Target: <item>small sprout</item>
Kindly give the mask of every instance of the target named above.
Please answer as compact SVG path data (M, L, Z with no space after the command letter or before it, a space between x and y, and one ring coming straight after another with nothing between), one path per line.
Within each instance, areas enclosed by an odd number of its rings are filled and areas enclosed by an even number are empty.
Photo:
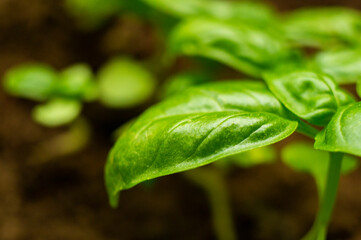
M29 99L33 100L42 101L48 99L54 93L58 77L55 71L50 66L42 64L34 63L29 63L13 68L6 73L4 81L4 87L7 92L15 96Z
M50 127L56 127L67 124L75 120L79 115L81 111L82 105L78 101L65 99L54 99L49 102L43 105L36 106L33 111L33 117L35 121L45 126Z
M98 82L99 98L102 103L108 107L115 108L130 108L141 104L152 96L155 90L156 82L152 75L146 69L136 62L132 60L124 58L116 58L107 63L100 71L98 75Z
M84 100L89 101L95 100L97 97L97 92L96 83L94 79L95 78L89 66L84 64L76 64L64 70L60 74L60 81L57 87L57 91L60 96L68 98Z

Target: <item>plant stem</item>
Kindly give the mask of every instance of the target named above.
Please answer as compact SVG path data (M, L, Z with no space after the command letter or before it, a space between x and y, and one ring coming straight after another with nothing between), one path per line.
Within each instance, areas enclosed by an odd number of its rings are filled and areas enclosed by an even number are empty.
M299 124L297 130L300 133L311 138L315 138L316 134L317 136L318 130L309 125L301 120L298 121Z
M329 165L327 175L326 187L320 202L320 207L315 221L313 226L310 231L302 240L325 240L327 235L327 229L329 221L330 221L335 202L337 196L337 192L338 188L341 171L342 160L344 153L330 153Z
M190 180L194 183L203 188L206 192L208 196L210 203L212 211L212 215L213 223L217 236L218 240L235 240L236 237L228 195L227 188L223 176L222 172L220 172L220 169L213 168L213 169L204 168L194 169L194 170L185 172L184 175Z

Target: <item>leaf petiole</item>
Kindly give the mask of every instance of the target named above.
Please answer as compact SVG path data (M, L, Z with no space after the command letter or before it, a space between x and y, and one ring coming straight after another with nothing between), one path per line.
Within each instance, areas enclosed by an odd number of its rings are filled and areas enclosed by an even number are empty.
M327 227L330 220L334 205L336 199L339 182L341 171L342 161L344 154L336 152L330 152L329 166L327 176L326 187L322 197L320 200L320 207L315 221L313 226L307 235L302 240L325 240L327 233Z

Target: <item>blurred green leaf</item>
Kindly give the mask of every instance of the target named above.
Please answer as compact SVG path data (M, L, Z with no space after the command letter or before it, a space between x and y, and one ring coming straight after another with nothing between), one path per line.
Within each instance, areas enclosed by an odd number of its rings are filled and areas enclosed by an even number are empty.
M231 23L213 19L197 18L188 20L183 22L172 32L169 43L169 53L172 55L186 54L185 55L206 57L226 64L240 71L253 76L261 76L262 72L271 68L293 55L293 52L288 48L287 44L283 41L282 36L277 36L266 31L262 31L255 27L237 22L238 23Z
M91 28L89 29L95 28L99 26L110 17L120 12L123 4L123 0L65 0L65 7L68 12L75 17L76 17L80 25L85 28Z
M116 108L127 108L134 107L142 103L151 97L155 90L156 82L151 73L137 62L126 58L115 58L109 62L99 71L98 78L98 88L100 101L109 107Z
M197 86L209 82L214 78L208 74L204 72L193 72L189 71L191 72L185 72L175 75L168 79L166 81L163 87L163 91L162 93L163 97L168 97L175 94L179 93L193 86Z
M293 169L297 171L304 172L312 175L316 182L319 194L320 197L324 191L327 177L327 172L329 164L329 156L328 152L317 150L314 149L311 143L303 142L295 142L290 144L289 144L284 148L282 150L282 160L289 166ZM341 170L344 175L356 169L359 164L357 159L351 156L346 155L343 161Z
M361 17L360 13L352 9L337 7L328 7L326 8L307 8L292 12L288 16L285 22L285 31L288 38L301 45L312 46L323 48L329 48L335 45L346 44L356 44L360 41Z
M336 81L340 84L355 83L356 81L361 79L361 48L357 48L355 49L341 49L329 51L321 52L315 56L314 63L317 68L324 72L333 76Z
M6 73L4 81L4 87L7 92L15 96L20 97L36 100L40 101L48 99L54 92L58 78L56 72L49 66L44 64L32 63L20 65L11 69Z
M64 70L60 74L60 81L57 87L57 91L60 96L64 97L90 101L97 99L97 89L93 73L89 66L85 64L76 64L71 66Z
M235 155L226 158L220 161L216 162L217 166L221 166L226 167L231 164L236 165L243 168L247 168L263 164L271 163L277 160L277 153L275 147L272 145L262 147L254 149Z
M252 24L264 27L274 23L276 18L273 10L266 4L258 2L247 1L237 2L225 1L203 0L171 0L173 1L165 0L142 0L154 8L167 14L179 18L197 17L201 16L219 19L235 21L242 21L248 24Z
M79 115L81 111L82 105L78 101L65 99L54 99L45 104L36 106L33 111L33 117L35 121L45 126L50 127L55 127L67 124L75 120Z

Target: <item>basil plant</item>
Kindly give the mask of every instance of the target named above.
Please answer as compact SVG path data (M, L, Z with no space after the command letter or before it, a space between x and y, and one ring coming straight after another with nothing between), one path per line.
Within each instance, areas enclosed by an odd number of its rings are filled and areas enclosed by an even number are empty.
M354 46L360 36L360 14L353 10L334 8L307 10L298 11L282 17L287 20L279 23L280 28L273 31L260 28L261 23L255 24L244 18L232 21L234 14L228 13L229 17L220 17L196 1L187 1L183 4L178 1L153 1L156 7L182 18L169 36L167 52L173 56L201 57L224 64L252 78L225 81L205 82L175 93L147 110L123 132L110 152L105 169L105 179L111 205L117 206L119 192L131 188L140 183L151 179L200 167L222 159L279 142L298 132L308 137L313 146L308 143L296 143L285 148L281 155L285 164L296 170L310 173L315 179L318 187L319 199L319 210L312 228L304 238L306 240L319 240L326 239L328 226L336 196L340 175L354 170L358 164L356 157L361 156L361 103L358 98L345 90L338 84L359 82L359 65L358 48ZM303 47L313 45L318 52L313 59L309 57Z

